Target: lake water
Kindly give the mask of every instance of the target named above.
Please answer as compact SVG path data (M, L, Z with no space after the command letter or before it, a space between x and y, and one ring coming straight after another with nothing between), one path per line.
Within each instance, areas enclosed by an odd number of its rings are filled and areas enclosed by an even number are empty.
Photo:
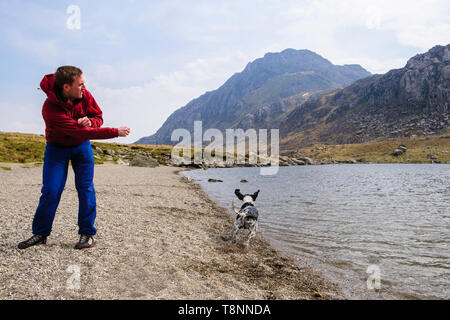
M355 165L337 165L280 167L278 174L269 176L260 175L260 168L230 168L186 171L182 174L188 176L201 185L205 192L214 200L231 211L231 201L241 202L234 196L234 189L240 188L242 193L251 193L261 189L256 205L260 213L259 227L264 238L277 248L295 258L300 265L314 268L341 287L346 297L350 299L450 299L450 164L359 164ZM208 182L208 178L221 179L221 183ZM378 290L375 278L380 279ZM241 179L246 179L249 183L240 183Z

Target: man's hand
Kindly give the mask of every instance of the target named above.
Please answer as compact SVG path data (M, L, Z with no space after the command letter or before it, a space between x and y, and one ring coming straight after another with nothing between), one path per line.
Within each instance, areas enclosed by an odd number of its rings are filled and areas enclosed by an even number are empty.
M126 127L127 126L123 126L119 128L118 129L119 137L126 137L130 132L130 128Z
M81 127L91 127L92 124L88 117L82 117L84 118L79 118L78 121L78 125Z

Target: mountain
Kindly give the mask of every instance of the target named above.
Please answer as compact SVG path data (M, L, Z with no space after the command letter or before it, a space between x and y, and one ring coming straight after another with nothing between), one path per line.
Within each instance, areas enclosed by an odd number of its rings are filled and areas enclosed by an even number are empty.
M280 124L280 135L282 139L280 146L283 150L294 149L315 143L334 144L357 143L381 138L398 137L408 137L412 135L427 135L448 130L449 126L450 82L450 45L434 47L424 54L419 54L409 59L405 67L392 70L382 75L373 75L357 81L349 86L311 99L295 107Z
M288 113L311 97L345 87L359 79L369 76L370 73L358 65L348 65L338 66L310 50L301 50L287 49L278 53L268 53L262 58L257 59L247 65L243 71L235 74L216 90L208 92L190 102L170 115L159 130L153 135L139 139L134 143L143 144L176 144L170 140L172 131L178 128L188 129L192 134L195 120L202 120L203 132L209 128L217 128L223 132L229 128L241 128L245 130L251 128L278 128Z

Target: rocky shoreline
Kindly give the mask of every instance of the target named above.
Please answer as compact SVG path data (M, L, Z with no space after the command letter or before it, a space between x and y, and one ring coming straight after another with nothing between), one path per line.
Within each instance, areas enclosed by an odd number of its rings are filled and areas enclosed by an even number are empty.
M194 161L194 155L191 155L191 161L187 163L179 163L172 159L172 146L133 146L114 144L103 144L103 150L95 141L93 145L94 155L97 163L112 162L123 165L150 167L161 165L184 168L197 168L201 169L216 168L247 167L259 167L270 166L272 162L282 166L326 165L333 164L400 163L430 163L435 164L450 163L450 136L444 136L427 139L382 141L363 144L339 145L317 145L293 151L283 151L278 158L271 159L249 154L241 155L244 161L238 162L236 157L233 163L227 163L225 154L221 157L222 161L208 162L203 159ZM248 159L253 156L253 162Z
M432 136L383 140L357 144L330 145L320 144L308 146L294 150L282 150L278 159L279 166L373 163L450 163L450 134ZM246 167L265 166L269 159L256 156L257 162L249 162L249 153L243 154L244 163L240 164L236 161L232 163L226 163L227 154L222 154L217 163L208 163L204 161L194 161L194 152L191 153L191 162L186 164L180 164L172 160L173 146L155 145L134 145L93 141L91 143L96 164L113 163L123 165L153 167L160 165L185 168L201 168L205 169L219 167ZM25 166L38 166L42 164L45 147L45 138L39 135L16 133L0 133L0 161L11 163L20 163ZM7 170L5 165L2 169Z
M25 168L21 165L7 163L11 170L0 170L1 229L0 238L0 299L342 299L340 289L313 270L298 266L294 260L281 254L258 234L248 249L222 241L220 236L229 230L233 217L229 212L209 199L199 186L178 174L180 168L164 166L148 168L108 164L96 165L94 182L97 196L96 245L91 251L79 251L72 248L78 239L76 223L78 202L71 169L55 219L52 234L45 245L30 248L26 250L17 250L17 243L30 236L32 218L40 195L42 167Z

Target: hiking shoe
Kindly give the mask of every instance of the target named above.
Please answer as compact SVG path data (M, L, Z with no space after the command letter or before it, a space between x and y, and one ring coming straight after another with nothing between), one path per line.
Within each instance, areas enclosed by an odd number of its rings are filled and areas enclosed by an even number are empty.
M19 243L18 246L19 249L25 249L31 246L37 245L40 244L45 244L46 242L46 236L38 235L33 235L32 237L24 241Z
M75 249L89 249L93 247L95 243L93 236L91 235L82 234L80 237L80 241L76 244Z

